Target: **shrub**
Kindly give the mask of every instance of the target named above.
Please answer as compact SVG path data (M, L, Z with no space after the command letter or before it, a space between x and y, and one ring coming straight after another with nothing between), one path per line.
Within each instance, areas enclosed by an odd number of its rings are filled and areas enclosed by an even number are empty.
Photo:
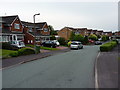
M34 48L34 45L28 44L24 45L28 47Z
M8 55L12 57L17 57L18 56L18 52L12 52Z
M115 41L111 41L109 42L104 44L100 46L100 51L104 52L105 51L109 51L113 49L117 44Z
M50 36L50 40L56 40L56 38L53 34L51 38Z
M96 41L98 38L95 34L91 34L89 37L89 39Z
M13 50L17 50L20 49L16 46L11 45L9 42L4 42L6 43L2 43L2 49Z
M89 43L88 36L85 36L84 39L83 44L88 44Z
M30 48L23 48L18 50L18 55L24 55L35 54L35 50Z
M58 41L60 44L61 45L66 45L67 44L65 38L60 37L58 40Z
M70 40L67 44L69 48L71 44L71 41Z
M81 35L75 35L73 40L76 41L78 41L83 42L84 40L84 36L80 34Z
M36 46L36 53L40 53L40 46Z

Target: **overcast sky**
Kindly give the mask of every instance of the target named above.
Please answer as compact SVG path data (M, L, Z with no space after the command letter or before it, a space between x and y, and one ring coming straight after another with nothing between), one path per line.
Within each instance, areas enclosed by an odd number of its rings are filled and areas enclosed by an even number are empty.
M7 15L19 15L20 19L24 21L34 22L33 21L33 15L37 13L39 13L42 15L36 16L36 22L46 22L54 27L54 29L59 30L64 27L66 26L78 28L86 28L102 30L102 29L105 31L117 31L118 29L118 0L96 0L98 2L95 2L95 0L90 0L92 2L88 2L88 0L83 0L85 1L83 2L80 1L82 0L69 0L71 1L65 0L49 0L49 2L46 0L19 0L21 1L15 0L2 0L0 4L0 16Z

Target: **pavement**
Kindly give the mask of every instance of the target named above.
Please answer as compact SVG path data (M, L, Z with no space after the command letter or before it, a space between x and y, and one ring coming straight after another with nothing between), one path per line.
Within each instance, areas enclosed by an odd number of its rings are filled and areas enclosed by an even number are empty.
M105 52L100 52L100 54L97 60L97 66L98 80L98 88L118 88L118 57L120 53L119 54L120 49L119 51L120 48L119 47L120 45L119 45L112 50L113 51Z
M59 53L59 54L44 58L33 61L19 65L13 66L15 67L7 68L2 70L2 78L3 82L2 84L3 88L94 88L95 86L94 70L95 60L97 55L99 51L99 46L84 46L84 48L79 50L70 50L69 52L63 53Z
M65 52L70 51L70 49L66 47L58 47L61 49L59 50L52 51L48 50L41 50L41 53L37 54L33 54L29 55L16 57L5 59L2 60L2 67L0 64L1 67L0 68L4 68L2 69L9 67L19 64L25 63L28 62L39 59L54 55L56 54Z

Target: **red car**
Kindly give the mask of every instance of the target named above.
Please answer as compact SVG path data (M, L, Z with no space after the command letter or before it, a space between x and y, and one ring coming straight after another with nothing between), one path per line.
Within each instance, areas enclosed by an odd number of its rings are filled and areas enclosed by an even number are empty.
M89 40L90 43L94 43L96 41L92 40Z

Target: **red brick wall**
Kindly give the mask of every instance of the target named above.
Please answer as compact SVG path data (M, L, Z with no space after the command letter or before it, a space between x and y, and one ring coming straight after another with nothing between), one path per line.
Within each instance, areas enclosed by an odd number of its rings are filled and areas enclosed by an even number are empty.
M11 31L14 31L23 32L23 28L21 23L20 22L19 18L17 18L12 24ZM15 23L20 25L20 29L15 29L14 25Z
M43 35L50 35L50 29L48 32L44 32L44 29L41 31L42 36ZM45 24L45 26L43 28L48 28L47 24Z
M30 44L34 45L34 38L31 34L27 33L28 29L29 28L24 27L24 31L25 37L23 38L25 38L24 42L25 44ZM31 39L33 42L31 44ZM28 42L29 39L29 43Z

